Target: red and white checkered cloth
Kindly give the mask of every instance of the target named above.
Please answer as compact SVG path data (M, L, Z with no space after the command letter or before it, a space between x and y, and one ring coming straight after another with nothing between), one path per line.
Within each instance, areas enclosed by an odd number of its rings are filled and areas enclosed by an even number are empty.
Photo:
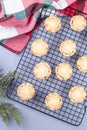
M48 7L54 6L55 8L60 10L64 9L69 6L69 5L82 11L87 13L87 0L53 0L1 0L0 3L0 44L11 51L17 53L21 52L27 44L29 40L31 33L35 26L38 18L39 18L40 13L40 9L45 6Z

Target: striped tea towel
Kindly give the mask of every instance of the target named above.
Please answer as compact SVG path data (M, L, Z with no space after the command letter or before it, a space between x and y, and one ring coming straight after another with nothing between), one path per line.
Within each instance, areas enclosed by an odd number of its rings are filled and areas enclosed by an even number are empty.
M48 0L0 0L0 45L4 46L6 48L15 53L18 53L22 51L27 44L31 35L32 31L33 30L40 15L40 9L43 7L49 7L53 6L55 9L62 10L69 6L69 5L73 7L83 11L85 12L85 9L87 12L87 0L82 1L82 0Z

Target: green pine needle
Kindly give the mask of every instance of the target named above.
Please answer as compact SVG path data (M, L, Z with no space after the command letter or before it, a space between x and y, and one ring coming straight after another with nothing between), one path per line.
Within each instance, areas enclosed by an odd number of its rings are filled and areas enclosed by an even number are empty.
M14 78L18 77L19 74L16 72L11 72L13 73L9 73L5 76L0 79L0 88L8 88L9 86L9 85L8 81Z
M2 92L4 91L0 89L0 98L6 98L6 96L4 92Z
M0 116L1 116L3 121L8 125L9 123L9 119L12 118L15 120L18 125L21 125L22 123L22 119L20 114L17 108L15 108L12 104L6 103L1 103L0 106Z
M18 125L21 125L22 123L22 119L20 113L17 108L15 108L12 104L6 103L0 103L0 116L1 116L3 121L8 125L9 123L9 119L12 118L15 120ZM3 89L5 89L9 87L9 82L10 80L19 76L19 74L15 72L9 73L5 76L3 76L2 71L0 68L0 98L6 98L6 96Z
M0 80L3 76L3 75L2 71L4 70L0 69Z

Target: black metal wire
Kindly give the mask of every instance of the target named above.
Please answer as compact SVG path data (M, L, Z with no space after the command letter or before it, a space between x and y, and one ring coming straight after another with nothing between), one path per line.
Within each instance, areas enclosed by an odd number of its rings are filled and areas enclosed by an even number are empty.
M73 16L75 13L75 11L77 15L79 12L69 7L64 11L63 12L59 11L58 13L58 17L61 19L62 23L62 27L59 32L55 33L48 33L44 27L44 23L43 23L34 31L28 44L25 50L17 67L16 71L20 73L20 74L19 78L16 79L11 82L10 87L7 92L7 96L12 99L25 105L44 113L53 117L61 120L70 124L75 125L80 125L80 123L81 123L85 113L85 102L84 102L80 104L75 104L71 102L70 101L68 97L68 93L71 87L76 85L80 85L86 88L87 83L87 74L82 73L77 69L76 62L79 56L87 55L87 29L81 32L76 32L71 29L69 24L70 20L71 17L67 15L69 15ZM33 72L33 68L38 62L42 62L40 61L45 61L49 63L52 68L52 74L50 78L46 80L41 81L34 77ZM29 82L35 86L36 93L35 97L28 101L24 101L18 98L17 93L17 88L21 83L26 82L24 81ZM63 98L63 105L61 109L57 111L51 111L46 108L44 101L47 94L51 92L56 92L60 94ZM55 73L55 69L56 65L65 61L72 65L73 69L73 75L69 80L65 81L61 81L56 78ZM33 56L30 50L30 47L33 41L38 38L41 38L46 41L47 41L49 46L49 50L46 56L40 57ZM75 55L71 57L65 57L59 52L59 48L58 48L61 42L66 39L71 39L75 41L77 46L77 51ZM47 9L44 8L41 13L41 18L45 18L48 16L52 15L56 15L56 11L55 10ZM81 12L80 12L80 13L84 14Z

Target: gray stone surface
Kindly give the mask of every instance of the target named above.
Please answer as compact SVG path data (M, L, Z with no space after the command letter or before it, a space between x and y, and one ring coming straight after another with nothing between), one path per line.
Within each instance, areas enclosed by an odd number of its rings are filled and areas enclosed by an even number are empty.
M86 113L82 123L81 125L76 127L77 126L73 126L58 120L46 115L41 113L37 111L27 107L9 99L6 99L6 103L7 102L11 103L19 109L22 115L23 119L23 125L21 127L17 126L17 124L13 121L12 120L10 124L8 128L4 123L3 123L1 119L0 120L0 130L26 130L24 129L29 130L77 130L77 129L82 130L84 130L82 129L87 130L87 113ZM0 46L0 65L3 69L4 70L4 74L8 73L7 72L15 70L16 67L21 56L21 54L19 55L17 55Z

